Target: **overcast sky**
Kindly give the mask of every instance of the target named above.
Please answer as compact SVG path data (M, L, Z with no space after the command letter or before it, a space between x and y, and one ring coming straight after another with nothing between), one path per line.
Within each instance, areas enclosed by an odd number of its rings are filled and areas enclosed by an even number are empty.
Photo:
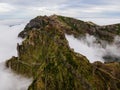
M0 19L11 18L32 18L38 15L46 15L57 14L62 15L69 16L77 18L103 18L118 19L120 14L120 0L0 0Z

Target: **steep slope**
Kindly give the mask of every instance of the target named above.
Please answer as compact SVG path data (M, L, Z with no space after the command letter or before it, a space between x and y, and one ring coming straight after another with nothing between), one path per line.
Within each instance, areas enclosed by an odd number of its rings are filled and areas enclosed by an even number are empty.
M119 28L117 32L117 29L119 25L107 26L100 27L100 26L78 20L71 18L60 16L54 15L49 17L45 16L39 16L32 20L27 25L24 30L19 35L19 37L26 39L22 42L22 46L18 44L17 48L18 52L18 57L13 57L9 60L6 62L6 66L12 68L16 73L21 74L22 74L29 77L33 77L34 81L33 82L29 87L28 90L119 90L120 88L119 83L120 85L120 79L118 75L113 75L118 73L120 73L116 68L116 67L120 68L120 64L118 63L113 66L112 67L110 62L110 64L104 64L99 62L95 62L94 64L89 63L89 62L86 57L71 50L65 37L65 33L70 35L72 34L76 37L84 36L87 32L88 33L95 36L100 40L105 40L108 42L112 42L113 39L119 30ZM108 72L110 68L112 68L111 72ZM112 26L116 31L113 32ZM112 71L113 71L115 72L113 74Z

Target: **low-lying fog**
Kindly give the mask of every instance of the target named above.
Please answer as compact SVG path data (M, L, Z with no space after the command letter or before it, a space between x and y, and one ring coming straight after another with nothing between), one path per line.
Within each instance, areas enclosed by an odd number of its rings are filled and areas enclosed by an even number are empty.
M0 21L0 90L27 90L28 86L30 85L32 80L27 78L25 78L19 75L14 74L11 70L5 67L5 62L6 60L11 58L13 56L17 56L17 52L16 48L18 42L19 43L23 40L21 39L20 39L17 37L19 32L22 31L26 24L27 23L22 23L24 22L18 20L12 21L14 20L10 21L6 21L2 20L4 21Z
M116 36L114 40L113 44L109 44L105 42L102 42L102 45L97 43L96 42L96 38L93 36L91 36L87 34L84 38L81 38L77 39L73 37L75 36L71 35L65 35L67 40L68 40L69 44L70 47L74 49L74 51L79 53L87 57L90 62L99 61L103 62L105 61L109 61L107 62L112 61L120 61L120 37Z

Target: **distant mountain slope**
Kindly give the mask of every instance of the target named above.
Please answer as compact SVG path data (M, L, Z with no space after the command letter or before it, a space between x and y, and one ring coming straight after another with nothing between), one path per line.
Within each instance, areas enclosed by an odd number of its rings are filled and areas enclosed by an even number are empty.
M99 26L95 24L82 21L67 17L66 17L54 15L49 17L45 16L39 16L33 19L27 24L25 28L19 35L19 37L26 39L22 42L22 46L18 44L17 48L18 52L18 57L13 57L9 60L6 62L6 66L9 67L17 73L22 74L29 77L33 77L34 79L33 83L29 86L28 90L119 90L120 88L120 76L119 78L120 70L120 63L116 62L110 63L106 63L104 64L100 62L96 62L92 64L87 59L86 57L71 50L65 37L65 34L74 35L74 37L78 38L85 35L87 33L91 35L94 35L97 39L98 37L98 41L104 40L110 43L113 41L115 35L119 35L120 28L120 24L105 26Z

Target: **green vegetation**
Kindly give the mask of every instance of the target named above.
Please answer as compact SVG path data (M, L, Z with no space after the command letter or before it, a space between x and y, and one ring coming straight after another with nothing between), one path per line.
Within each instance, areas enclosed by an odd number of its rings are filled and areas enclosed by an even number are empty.
M14 71L19 74L21 74L28 77L33 77L33 81L31 85L29 86L28 90L118 90L120 89L119 85L120 81L120 78L115 76L116 72L112 73L108 71L107 70L108 65L105 65L102 63L97 62L93 64L89 63L89 62L86 57L80 54L76 53L72 50L71 50L65 37L65 33L70 34L72 34L77 37L88 32L90 34L92 34L98 36L97 32L99 31L97 30L91 30L97 28L94 26L89 24L82 21L70 18L59 16L53 15L55 16L45 17L47 16L41 17L42 16L37 17L31 21L19 35L19 37L25 38L25 39L22 43L22 45L18 45L17 47L18 51L18 57L13 57L9 60L6 62L6 66L11 68ZM113 70L116 68L114 65ZM119 68L120 68L120 66L116 66ZM102 33L99 34L102 35ZM102 67L104 66L105 68Z

